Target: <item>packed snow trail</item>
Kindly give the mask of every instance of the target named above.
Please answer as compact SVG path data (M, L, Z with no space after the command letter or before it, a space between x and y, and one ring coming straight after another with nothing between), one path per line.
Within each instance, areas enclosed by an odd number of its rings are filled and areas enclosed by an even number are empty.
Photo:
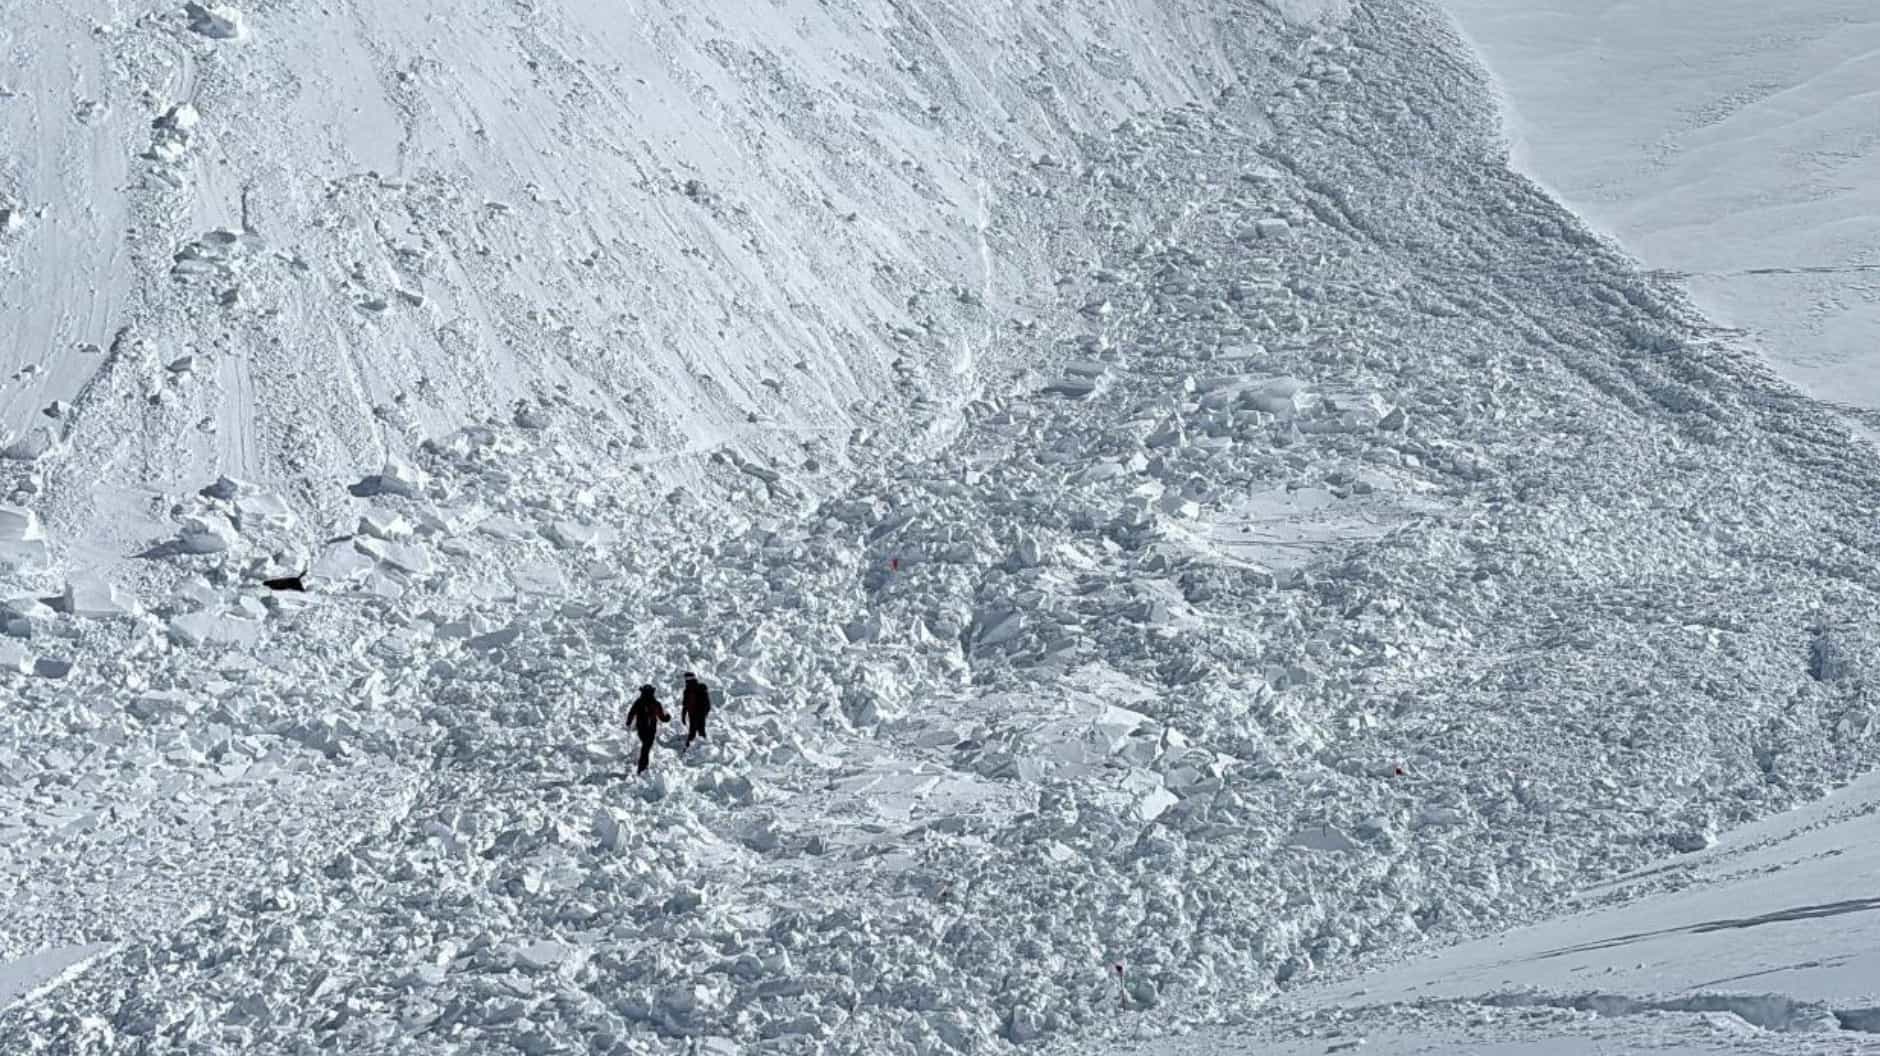
M687 1051L871 1052L979 1051L1219 1019L1329 970L1544 913L1577 884L1707 840L1717 828L1815 796L1867 764L1877 531L1867 518L1880 478L1827 412L1786 390L1502 163L1487 98L1440 19L1417 4L1375 2L1341 28L1300 29L1259 6L1227 4L1212 29L1239 76L1212 99L1124 121L994 200L1078 203L1078 223L1043 226L1059 282L997 352L1029 368L969 403L943 449L904 458L921 421L852 451L854 476L822 498L740 453L709 460L688 490L605 476L605 461L537 423L494 421L441 438L379 485L368 530L324 553L327 580L355 580L304 607L274 598L250 646L173 648L147 624L38 617L88 634L88 656L119 648L184 698L139 719L187 774L284 745L295 783L327 790L371 774L392 787L294 845L256 843L274 815L211 826L256 880L144 935L77 921L83 905L46 892L5 903L65 924L45 945L120 942L56 994L0 1013L0 1049L23 1052L224 1051ZM728 690L711 742L630 781L625 691L689 668ZM70 690L26 700L81 740L130 720L60 703ZM113 669L74 668L69 686L103 686ZM215 709L187 704L220 683Z

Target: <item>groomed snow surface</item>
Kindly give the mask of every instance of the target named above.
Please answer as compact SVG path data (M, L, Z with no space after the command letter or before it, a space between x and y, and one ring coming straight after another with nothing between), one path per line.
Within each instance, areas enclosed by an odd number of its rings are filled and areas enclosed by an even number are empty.
M1809 929L1868 925L1847 851L1866 815L1824 795L1871 765L1880 473L1832 412L1798 394L1505 164L1493 100L1441 13L1419 3L1120 2L1086 7L783 3L733 18L662 5L376 5L7 10L5 46L63 48L0 98L0 127L34 148L5 171L29 217L4 246L7 307L32 306L5 412L24 446L6 460L0 660L0 1053L882 1053L1100 1051L1230 1023L1321 1052L1367 1037L1525 1053L1700 1043L1779 1053L1841 1051L1868 1042L1863 932L1836 946ZM670 731L640 778L622 716L633 687L691 669L722 691L710 738L681 755ZM1419 969L1412 952L1537 922L1538 928ZM1808 803L1831 828L1736 829ZM1404 961L1399 973L1337 989L1353 972ZM1600 915L1549 924L1577 896ZM307 593L261 586L305 572Z

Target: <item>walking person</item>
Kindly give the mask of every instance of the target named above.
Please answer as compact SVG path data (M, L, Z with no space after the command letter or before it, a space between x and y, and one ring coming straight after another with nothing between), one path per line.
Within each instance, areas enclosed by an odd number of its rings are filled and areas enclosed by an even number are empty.
M648 769L652 750L660 722L670 722L670 717L656 696L656 689L651 685L642 685L638 696L627 712L627 722L633 727L641 742L637 772L643 773Z
M691 672L686 672L682 701L682 717L688 729L686 744L688 748L694 739L706 737L706 721L712 706L708 687Z

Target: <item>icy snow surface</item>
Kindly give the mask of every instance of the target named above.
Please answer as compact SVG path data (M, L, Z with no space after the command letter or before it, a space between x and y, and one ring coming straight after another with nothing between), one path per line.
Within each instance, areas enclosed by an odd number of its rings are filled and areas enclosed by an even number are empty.
M941 1053L1104 1042L1245 1017L1276 996L1413 949L1543 919L1572 894L1834 789L1873 759L1878 473L1832 411L1802 397L1506 165L1493 100L1440 11L1409 0L969 5L783 2L716 17L686 5L431 3L6 9L5 46L59 57L6 70L0 131L32 147L0 169L30 219L0 245L5 309L23 316L0 405L27 445L1 464L7 506L0 688L0 961L20 999L0 1012L0 1053ZM682 754L670 729L640 779L621 713L642 680L674 697L685 669L722 691L709 738ZM306 593L261 585L304 573Z
M1746 329L1787 375L1822 398L1874 413L1880 404L1880 138L1875 135L1875 93L1880 84L1880 12L1870 0L1659 0L1643 4L1606 0L1444 0L1480 49L1505 94L1514 161L1647 263L1678 278L1711 318Z

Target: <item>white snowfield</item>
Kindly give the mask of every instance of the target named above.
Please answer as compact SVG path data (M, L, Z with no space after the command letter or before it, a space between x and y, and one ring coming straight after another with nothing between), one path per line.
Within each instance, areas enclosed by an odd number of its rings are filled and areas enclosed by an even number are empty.
M0 536L0 1053L971 1053L1099 1047L1237 1021L1371 964L1557 916L1571 896L1828 793L1871 766L1880 471L1833 411L1804 397L1508 166L1491 91L1441 12L1417 0L946 4L789 0L708 14L684 3L281 3L248 7L29 3L6 8L0 121L10 213L0 292L12 331ZM1612 996L1597 1030L1624 1046L1640 1016L1791 1044L1774 1014L1652 1006L1682 988L1791 995L1833 1047L1862 1042L1864 996L1720 981L1706 976L1532 983ZM622 714L637 684L657 683L674 712L684 669L720 691L708 741L666 731L643 778ZM1545 996L1484 1014L1500 988L1466 949L1432 1016L1570 1018ZM1865 897L1827 898L1600 922L1589 940ZM1291 1010L1271 1028L1316 1031L1323 1015ZM1371 995L1325 998L1358 1017Z
M1880 82L1880 23L1869 0L1810 0L1793 4L1756 0L1661 0L1649 4L1600 0L1443 0L1480 48L1506 100L1515 163L1650 265L1681 281L1710 318L1742 329L1790 377L1823 400L1851 405L1872 422L1880 401L1880 268L1880 139L1875 138L1873 93Z

